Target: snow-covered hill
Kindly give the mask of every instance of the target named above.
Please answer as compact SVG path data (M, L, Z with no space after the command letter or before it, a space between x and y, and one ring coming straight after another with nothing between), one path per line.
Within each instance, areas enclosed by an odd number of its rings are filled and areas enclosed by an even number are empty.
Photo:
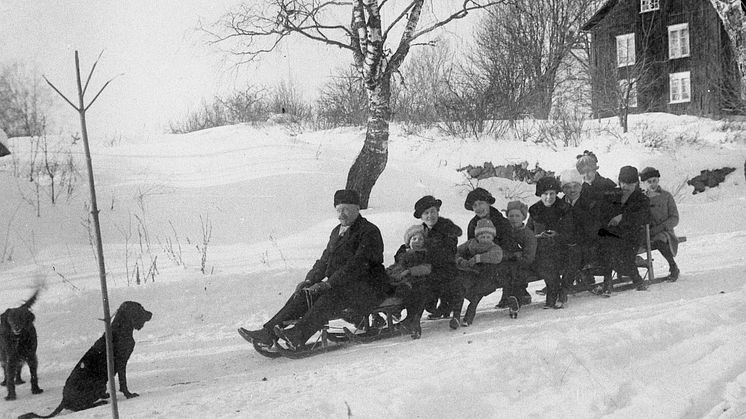
M475 141L432 134L408 135L393 128L389 162L363 215L380 227L384 237L386 262L391 262L405 229L415 222L411 210L416 199L429 193L445 201L441 213L463 227L473 215L462 207L469 186L457 168L470 164L528 162L556 172L572 166L578 153L590 148L599 156L602 174L615 179L621 165L654 166L662 173L662 186L676 192L681 218L677 233L688 237L677 258L682 272L680 281L651 286L648 292L623 292L603 300L588 293L572 296L567 310L542 310L539 303L524 308L516 321L495 307L500 291L484 299L473 325L453 332L445 322L423 321L423 339L395 338L298 361L262 358L234 332L238 326L257 327L276 311L322 250L336 220L332 205L332 192L343 187L348 169L362 143L364 132L356 128L306 133L276 125L263 127L235 126L156 138L125 139L115 146L92 146L112 310L125 300L136 300L155 315L135 336L137 344L128 369L129 388L142 396L118 403L122 418L241 417L610 417L659 418L684 417L738 417L746 413L746 256L746 195L743 166L746 155L746 133L738 126L693 117L652 114L631 117L631 133L619 134L612 121L591 121L579 146L558 149L509 139ZM18 305L31 294L34 284L43 281L47 286L36 306L42 395L31 395L27 384L18 387L18 401L0 402L0 417L13 417L29 411L48 414L59 402L65 379L76 362L102 332L97 270L86 226L87 186L82 182L53 206L43 197L37 218L26 180L11 176L12 165L9 157L0 159L0 251L12 249L12 260L0 264L0 308ZM498 198L498 208L517 197L534 203L533 186L495 178L479 182ZM736 167L721 186L693 196L684 182L702 169ZM10 139L9 144L20 166L30 158L25 139ZM200 273L202 227L212 226L204 274ZM64 412L70 417L109 417L110 408L101 407L84 412ZM82 148L78 143L71 154L82 168ZM155 257L158 275L143 278ZM135 263L142 269L140 285L135 284ZM658 256L658 273L666 270Z

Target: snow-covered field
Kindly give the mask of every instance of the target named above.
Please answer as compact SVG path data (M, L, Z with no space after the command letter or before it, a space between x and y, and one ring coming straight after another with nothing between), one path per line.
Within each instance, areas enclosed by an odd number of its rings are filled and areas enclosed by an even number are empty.
M654 166L662 173L662 186L675 192L682 219L676 233L688 236L677 257L682 273L679 282L653 285L648 292L626 291L603 300L588 293L572 296L566 310L542 310L540 303L525 307L516 321L494 307L500 292L483 299L474 325L452 332L446 322L423 321L423 338L415 342L406 336L353 347L303 360L261 358L235 331L238 326L257 327L274 314L323 249L335 221L332 193L344 186L347 170L362 144L364 132L358 128L302 133L281 125L224 127L189 134L124 140L115 146L92 145L112 311L126 299L140 302L155 315L135 337L138 342L128 367L129 387L141 397L127 400L119 394L120 415L127 418L238 417L363 417L367 418L500 417L622 418L739 417L746 414L746 198L743 167L746 156L746 131L726 131L722 122L662 114L631 116L631 133L620 135L613 120L591 121L579 147L552 149L526 142L446 138L438 134L406 135L393 127L388 167L372 192L370 208L362 214L380 227L384 237L386 262L390 263L406 228L413 223L412 206L419 197L429 193L445 201L441 213L464 228L473 214L462 208L468 186L458 168L468 164L529 162L557 172L574 165L575 155L589 148L599 156L602 174L615 180L621 165ZM52 206L42 194L41 217L36 218L29 182L11 176L11 157L0 159L0 250L13 259L0 264L0 308L19 305L41 281L47 286L34 308L39 341L41 395L31 395L28 384L18 387L18 401L0 401L0 417L13 417L26 412L49 413L60 402L63 383L75 363L103 331L97 268L85 225L88 190L82 179L73 193ZM499 209L518 196L533 204L533 186L496 178L479 182L496 196ZM694 196L684 181L702 171L726 166L737 168L720 186ZM133 278L135 262L146 261L145 271L156 255L158 274L137 286ZM204 274L200 273L201 226L212 225ZM25 140L11 139L8 143L22 165L29 155ZM109 417L109 406L82 412L63 412L70 417ZM79 168L84 168L80 143L73 150ZM659 275L667 272L661 256L655 261Z

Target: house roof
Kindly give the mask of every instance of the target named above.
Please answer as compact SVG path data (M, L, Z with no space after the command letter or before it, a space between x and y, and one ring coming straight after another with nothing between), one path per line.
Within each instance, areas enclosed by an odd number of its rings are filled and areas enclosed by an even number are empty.
M607 0L599 9L580 29L587 32L597 25L600 21L604 19L605 17L613 8L618 2L618 0Z
M717 11L727 30L728 26L727 20L728 20L727 14L740 13L742 22L744 19L743 15L746 14L746 0L708 0ZM584 31L589 31L605 18L608 13L615 7L619 0L607 0L598 10L580 29ZM741 7L738 7L739 3Z

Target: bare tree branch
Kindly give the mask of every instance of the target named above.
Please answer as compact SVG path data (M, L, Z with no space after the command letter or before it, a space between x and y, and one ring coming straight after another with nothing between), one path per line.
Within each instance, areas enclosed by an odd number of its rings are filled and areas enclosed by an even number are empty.
M49 86L53 89L71 106L76 110L80 109L75 105L49 81L46 77L47 76L42 76Z

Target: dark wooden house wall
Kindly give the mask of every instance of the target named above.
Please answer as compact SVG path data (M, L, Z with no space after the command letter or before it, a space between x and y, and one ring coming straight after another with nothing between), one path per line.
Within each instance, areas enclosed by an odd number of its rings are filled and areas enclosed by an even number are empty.
M733 107L737 101L740 83L728 36L715 10L708 0L660 0L660 10L640 14L640 0L620 0L590 31L592 38L591 59L592 69L592 107L596 115L604 117L616 115L618 107L618 98L610 92L616 92L618 80L638 75L638 106L629 110L634 113L639 112L660 111L678 114L719 115ZM668 26L688 22L690 57L668 59ZM636 62L645 62L646 71L640 71L640 65L617 68L616 59L616 35L635 32ZM691 102L669 104L669 73L690 71Z

